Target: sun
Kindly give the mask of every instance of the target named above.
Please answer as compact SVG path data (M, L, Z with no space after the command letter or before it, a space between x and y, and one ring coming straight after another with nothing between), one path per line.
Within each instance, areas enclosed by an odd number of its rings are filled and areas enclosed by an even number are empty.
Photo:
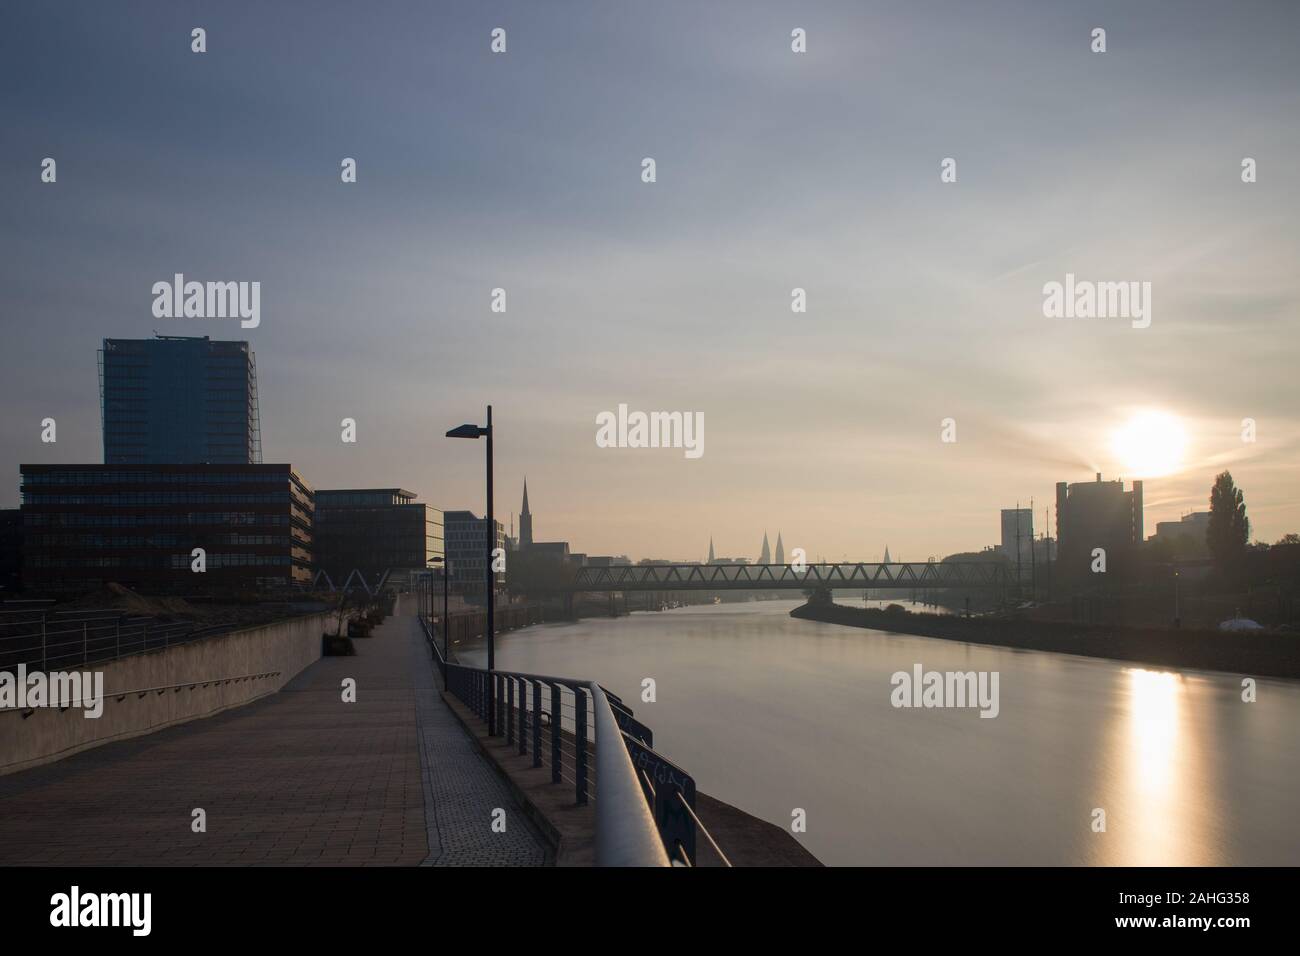
M1182 466L1187 442L1186 429L1177 417L1161 411L1144 411L1134 415L1112 435L1112 449L1128 474L1135 478L1159 477L1173 473Z

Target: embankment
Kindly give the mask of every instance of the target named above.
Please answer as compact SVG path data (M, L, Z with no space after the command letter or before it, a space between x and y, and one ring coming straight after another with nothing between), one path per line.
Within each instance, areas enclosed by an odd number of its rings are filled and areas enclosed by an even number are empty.
M810 602L791 611L792 617L855 627L978 644L1061 653L1146 664L1159 667L1215 670L1252 676L1300 679L1300 635L1256 632L1231 632L1166 629L1084 624L900 612Z

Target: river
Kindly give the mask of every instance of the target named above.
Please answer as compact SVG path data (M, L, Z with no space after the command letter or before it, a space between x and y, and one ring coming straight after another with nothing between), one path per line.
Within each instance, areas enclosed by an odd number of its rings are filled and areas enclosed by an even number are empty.
M1243 703L1241 675L1149 669L1114 661L987 647L792 619L787 614L799 601L784 600L694 607L530 628L498 636L498 668L596 679L620 696L654 732L656 748L693 775L701 790L788 829L797 808L806 814L806 831L795 836L826 864L907 865L1297 865L1300 853L1300 681L1259 680L1256 703ZM920 665L927 671L996 671L999 675L999 715L988 720L975 709L893 707L891 675ZM641 702L644 678L655 680L656 702ZM482 665L481 647L461 649L462 659ZM1105 811L1105 832L1095 832L1096 809Z

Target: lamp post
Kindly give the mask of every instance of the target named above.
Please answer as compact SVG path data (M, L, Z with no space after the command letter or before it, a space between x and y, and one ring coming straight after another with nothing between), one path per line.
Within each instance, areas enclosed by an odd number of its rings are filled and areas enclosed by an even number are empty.
M496 719L494 695L494 606L495 602L493 561L495 546L495 530L493 492L493 463L492 408L489 404L486 411L487 419L486 428L471 424L464 424L447 432L445 437L474 439L486 437L486 531L487 545L486 550L487 618L486 629L487 635L487 669L489 673L487 690L488 726L489 735L496 735Z
M1174 605L1175 614L1174 617L1174 628L1178 630L1181 626L1179 583L1179 570L1176 566L1173 573L1175 586L1174 591L1175 600Z
M443 609L440 628L443 638L443 663L444 691L448 686L449 644L449 615L448 611L449 597L449 563L442 557L434 556L427 561L431 565L440 565L443 579ZM430 594L430 604L432 604L432 594Z

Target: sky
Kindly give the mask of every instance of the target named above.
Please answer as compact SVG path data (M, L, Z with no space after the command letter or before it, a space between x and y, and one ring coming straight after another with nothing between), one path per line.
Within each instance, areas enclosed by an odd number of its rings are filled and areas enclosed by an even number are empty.
M756 558L765 531L817 559L923 559L997 543L999 509L1035 501L1037 532L1059 481L1145 477L1146 527L1206 507L1214 474L1228 467L1244 491L1255 539L1300 531L1298 409L1300 61L1294 50L1300 5L1289 3L717 3L545 2L186 2L7 4L0 14L0 258L1 506L16 506L19 463L102 461L95 352L104 336L199 335L251 341L257 355L264 461L291 461L314 487L404 486L440 508L483 510L482 446L441 436L495 408L497 513L508 524L527 475L536 539L567 539L576 552L702 560L712 537L718 555ZM155 319L151 286L179 272L192 279L261 282L261 325L244 331L234 319ZM1127 318L1046 318L1042 286L1070 274L1086 280L1151 282L1151 325L1136 329ZM705 451L598 447L596 416L619 407L703 414ZM1154 408L1180 424L1187 446L1168 475L1135 475L1113 437L1134 415ZM191 53L192 28L207 30L207 53ZM57 159L57 182L41 183L42 158ZM342 158L357 159L357 182L341 183ZM357 442L340 441L342 418L357 420ZM41 443L43 418L57 420L57 443ZM806 289L807 312L791 312L791 289ZM941 160L956 159L956 182L940 182ZM1242 158L1256 159L1257 182L1242 183ZM1093 28L1106 29L1106 53L1091 52ZM793 29L806 30L807 53L791 52ZM491 312L492 289L506 289L506 312ZM496 27L506 30L506 53L489 50ZM656 182L642 182L643 158L655 159ZM1255 420L1256 441L1241 440L1244 418Z

